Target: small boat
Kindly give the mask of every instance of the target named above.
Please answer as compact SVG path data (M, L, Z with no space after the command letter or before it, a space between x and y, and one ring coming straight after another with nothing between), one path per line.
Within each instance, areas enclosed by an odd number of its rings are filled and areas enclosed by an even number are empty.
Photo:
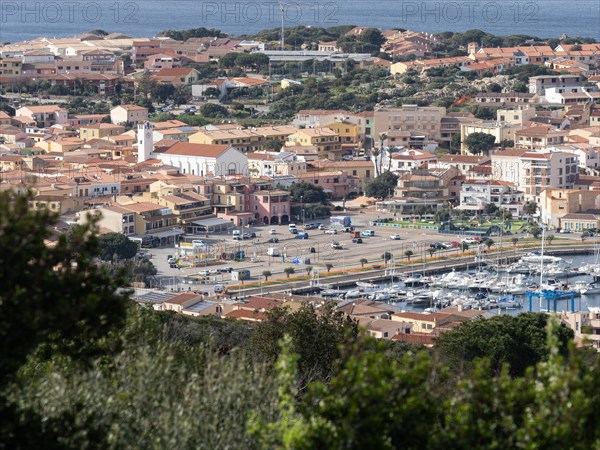
M522 262L538 264L542 263L546 264L562 262L562 258L549 255L545 255L539 252L531 252L521 258Z
M374 289L378 286L376 284L367 282L358 281L355 283L358 287L362 288L367 289Z

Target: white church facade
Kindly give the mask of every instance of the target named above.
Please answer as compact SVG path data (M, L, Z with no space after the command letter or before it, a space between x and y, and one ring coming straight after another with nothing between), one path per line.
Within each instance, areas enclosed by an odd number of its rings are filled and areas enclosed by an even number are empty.
M154 152L153 143L153 127L150 122L138 125L138 164L151 158L160 160L165 164L179 169L180 173L203 176L211 174L216 176L235 175L248 175L248 159L244 153L229 145L196 144L185 142L179 142L162 152Z

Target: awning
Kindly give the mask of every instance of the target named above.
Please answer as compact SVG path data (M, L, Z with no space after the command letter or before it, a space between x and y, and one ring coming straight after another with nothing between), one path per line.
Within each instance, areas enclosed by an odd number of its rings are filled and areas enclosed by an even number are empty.
M210 218L212 219L208 219L193 221L193 225L200 226L208 227L225 226L234 225L229 221L224 219L218 218Z
M148 232L147 235L149 236L159 238L165 238L185 234L185 232L179 229L170 229L172 230L167 230L155 232L156 233Z

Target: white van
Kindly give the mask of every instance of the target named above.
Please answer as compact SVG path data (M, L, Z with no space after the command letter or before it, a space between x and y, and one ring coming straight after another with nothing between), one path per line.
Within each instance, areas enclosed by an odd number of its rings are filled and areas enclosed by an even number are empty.
M296 224L294 223L290 223L288 226L289 229L296 228L297 228Z
M240 230L233 230L232 233L233 236L240 236Z
M275 257L280 255L280 252L278 248L274 247L270 247L269 249L268 247L267 254L268 256Z

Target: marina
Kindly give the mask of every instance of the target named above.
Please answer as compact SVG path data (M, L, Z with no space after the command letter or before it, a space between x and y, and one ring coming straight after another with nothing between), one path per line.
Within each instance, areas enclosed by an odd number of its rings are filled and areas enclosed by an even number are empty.
M539 252L532 252L509 264L497 264L481 261L477 267L471 270L452 270L446 273L426 275L421 273L392 274L377 281L362 281L318 286L316 295L345 302L363 299L386 303L403 311L414 311L432 313L450 306L465 309L485 310L497 314L516 314L527 311L579 311L600 306L600 262L597 248L592 255L568 255L564 257L543 255Z

